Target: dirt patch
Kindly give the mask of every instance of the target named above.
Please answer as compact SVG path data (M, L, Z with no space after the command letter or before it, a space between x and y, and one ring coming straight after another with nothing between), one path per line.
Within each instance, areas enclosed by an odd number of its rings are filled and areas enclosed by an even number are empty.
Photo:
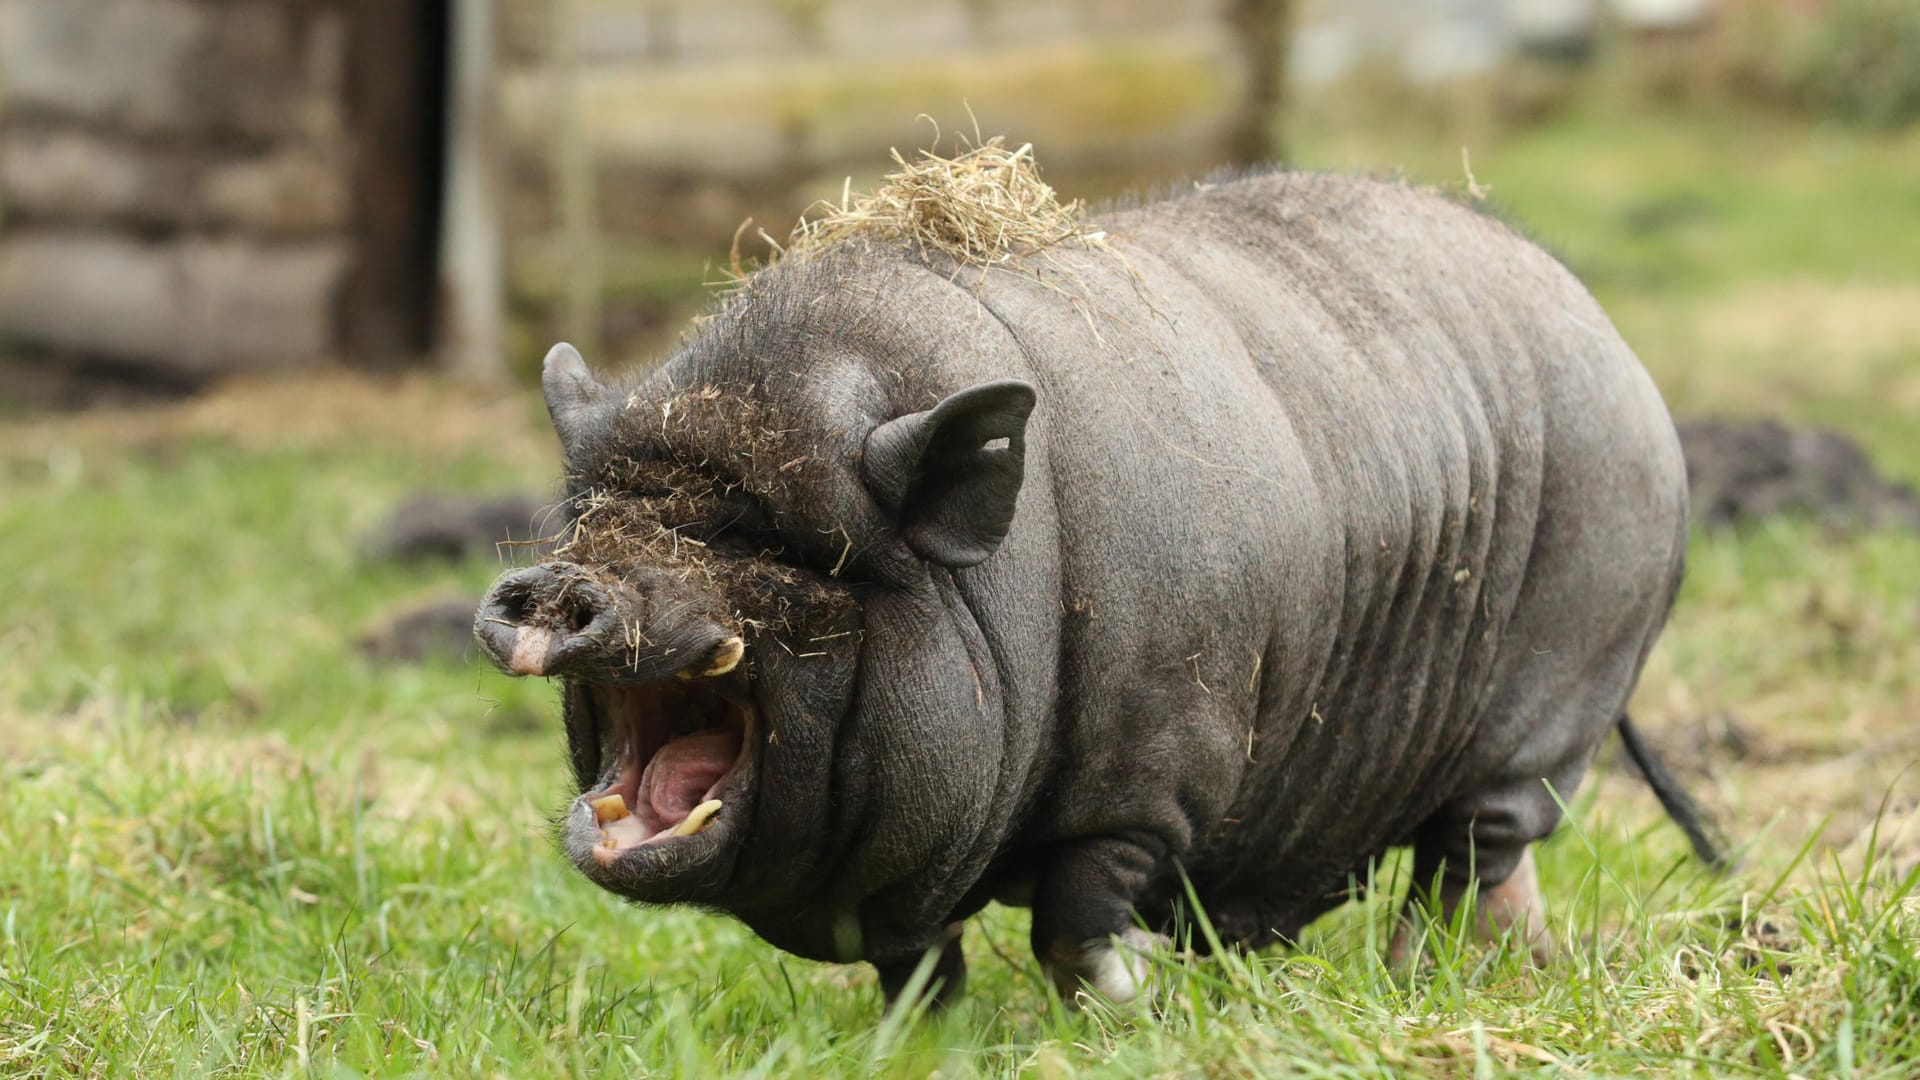
M40 356L23 357L0 355L0 383L7 387L6 399L0 401L0 421L46 412L65 413L110 406L125 407L177 401L192 394L199 385L194 380L168 378L165 373L132 368Z
M1708 529L1784 515L1802 516L1839 529L1899 527L1920 529L1920 497L1909 487L1883 478L1856 442L1840 432L1823 429L1796 429L1771 419L1748 421L1710 419L1681 422L1678 427L1685 456L1696 521Z
M364 633L357 644L361 652L371 660L386 663L439 663L458 666L466 664L472 655L474 617L481 602L481 597L449 597L410 606L378 622Z
M370 557L395 561L458 560L479 557L525 562L548 554L561 520L547 513L549 500L532 493L518 492L485 497L424 491L403 501L388 519L369 531L362 543Z

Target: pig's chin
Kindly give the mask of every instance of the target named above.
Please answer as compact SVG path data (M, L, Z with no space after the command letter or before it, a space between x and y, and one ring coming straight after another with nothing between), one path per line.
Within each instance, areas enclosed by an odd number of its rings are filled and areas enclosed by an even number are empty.
M603 684L585 688L599 738L599 780L575 799L564 822L563 841L568 854L583 873L609 889L637 899L690 899L687 889L723 884L749 820L759 738L756 710L730 679L674 680L649 685Z

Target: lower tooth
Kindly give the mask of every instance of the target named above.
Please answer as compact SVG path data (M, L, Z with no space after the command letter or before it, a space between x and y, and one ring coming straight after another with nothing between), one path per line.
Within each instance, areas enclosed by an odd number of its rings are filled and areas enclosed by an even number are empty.
M617 792L595 800L591 804L595 814L597 824L604 825L623 819L629 815L624 798Z
M682 837L695 835L707 827L723 805L722 800L709 799L695 807L683 821L672 829L672 835Z

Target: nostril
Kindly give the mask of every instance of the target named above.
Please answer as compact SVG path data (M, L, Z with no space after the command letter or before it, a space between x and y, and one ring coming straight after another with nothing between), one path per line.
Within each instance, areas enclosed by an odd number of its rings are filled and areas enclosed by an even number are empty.
M515 584L496 591L495 602L501 617L515 624L524 624L533 612L534 602L531 589L525 585Z
M584 602L572 601L565 608L566 628L570 634L577 634L586 629L592 622L595 614L594 610Z

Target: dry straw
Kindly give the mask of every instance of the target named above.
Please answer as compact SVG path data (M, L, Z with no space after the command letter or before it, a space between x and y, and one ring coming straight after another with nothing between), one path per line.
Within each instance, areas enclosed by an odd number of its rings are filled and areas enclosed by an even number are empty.
M1041 178L1030 143L1008 151L1003 137L997 136L950 159L924 149L909 163L896 148L891 154L897 166L874 192L852 195L849 183L839 204L824 204L825 213L799 223L788 245L790 251L821 246L854 236L911 240L923 251L936 251L964 264L993 265L1065 242L1102 243L1103 235L1082 225L1080 200L1062 202Z
M821 202L797 224L784 247L762 230L759 236L771 246L774 259L818 251L845 240L858 238L911 242L923 253L938 252L961 266L993 267L1067 243L1105 249L1105 233L1082 222L1083 204L1078 200L1062 201L1041 178L1031 143L1009 151L1000 135L949 158L930 150L920 150L911 162L896 149L890 151L896 167L875 191L854 194L849 179L838 203ZM747 275L739 258L739 233L735 237L731 275L736 283Z

